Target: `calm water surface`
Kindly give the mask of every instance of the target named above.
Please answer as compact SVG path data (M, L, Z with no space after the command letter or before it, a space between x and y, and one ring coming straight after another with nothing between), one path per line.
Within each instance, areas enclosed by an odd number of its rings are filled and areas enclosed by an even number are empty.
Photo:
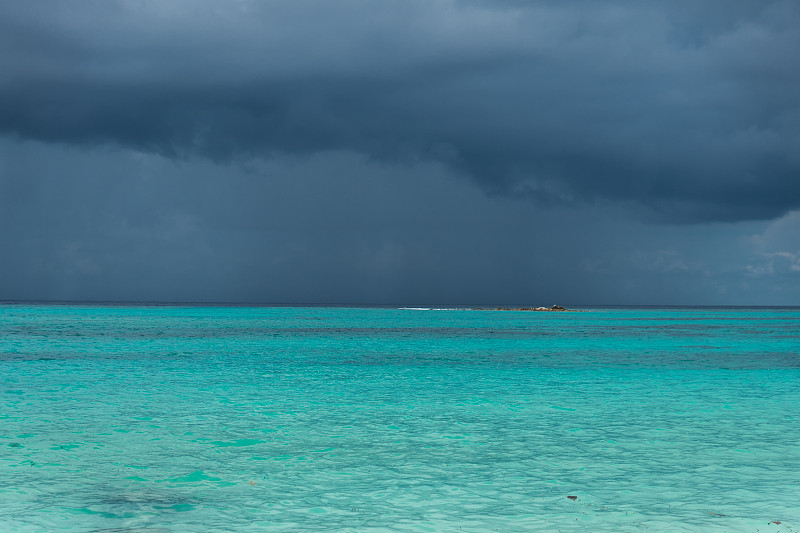
M744 531L800 532L800 309L589 309L577 313L387 309L0 305L0 531L503 531Z

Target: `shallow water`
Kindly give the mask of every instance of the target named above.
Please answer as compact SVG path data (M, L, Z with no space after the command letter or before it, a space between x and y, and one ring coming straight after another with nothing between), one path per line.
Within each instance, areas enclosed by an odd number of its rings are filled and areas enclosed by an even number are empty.
M0 305L0 531L609 531L800 531L800 309L591 309L578 313L448 310L314 308L25 306Z

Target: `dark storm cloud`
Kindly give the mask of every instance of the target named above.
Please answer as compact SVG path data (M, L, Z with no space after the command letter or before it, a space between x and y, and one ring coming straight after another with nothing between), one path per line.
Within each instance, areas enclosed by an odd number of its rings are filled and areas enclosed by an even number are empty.
M795 56L800 47L800 9L795 2L625 2L339 1L274 1L262 2L4 2L0 26L0 132L39 141L88 145L111 144L178 157L198 155L219 161L280 153L310 154L330 150L353 151L387 161L437 160L476 180L488 192L529 197L551 205L611 200L641 205L673 221L771 219L800 205L800 74Z

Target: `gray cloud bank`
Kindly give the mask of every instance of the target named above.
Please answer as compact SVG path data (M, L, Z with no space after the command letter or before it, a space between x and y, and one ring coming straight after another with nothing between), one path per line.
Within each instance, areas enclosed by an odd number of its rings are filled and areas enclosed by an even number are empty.
M0 134L13 138L91 147L105 145L178 158L202 157L216 162L335 152L359 153L379 162L441 164L499 196L531 198L541 205L564 206L611 202L634 206L673 222L774 219L800 206L800 81L796 56L800 46L800 6L794 1L553 2L388 0L187 2L125 1L92 2L20 1L3 1L0 29Z
M0 299L211 301L291 303L392 303L410 305L691 304L796 304L800 295L800 210L773 221L718 224L649 224L632 220L628 213L612 205L536 208L525 198L488 195L441 164L419 163L397 166L348 152L329 152L312 156L280 156L247 165L215 164L201 158L177 159L124 149L82 148L0 140L0 293Z

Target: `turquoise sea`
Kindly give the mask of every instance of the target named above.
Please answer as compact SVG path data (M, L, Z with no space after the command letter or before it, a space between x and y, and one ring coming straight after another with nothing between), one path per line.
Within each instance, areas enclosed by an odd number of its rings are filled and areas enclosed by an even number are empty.
M587 308L569 313L364 308L34 305L0 304L0 532L84 531L130 532L237 531L469 532L800 531L800 308Z

